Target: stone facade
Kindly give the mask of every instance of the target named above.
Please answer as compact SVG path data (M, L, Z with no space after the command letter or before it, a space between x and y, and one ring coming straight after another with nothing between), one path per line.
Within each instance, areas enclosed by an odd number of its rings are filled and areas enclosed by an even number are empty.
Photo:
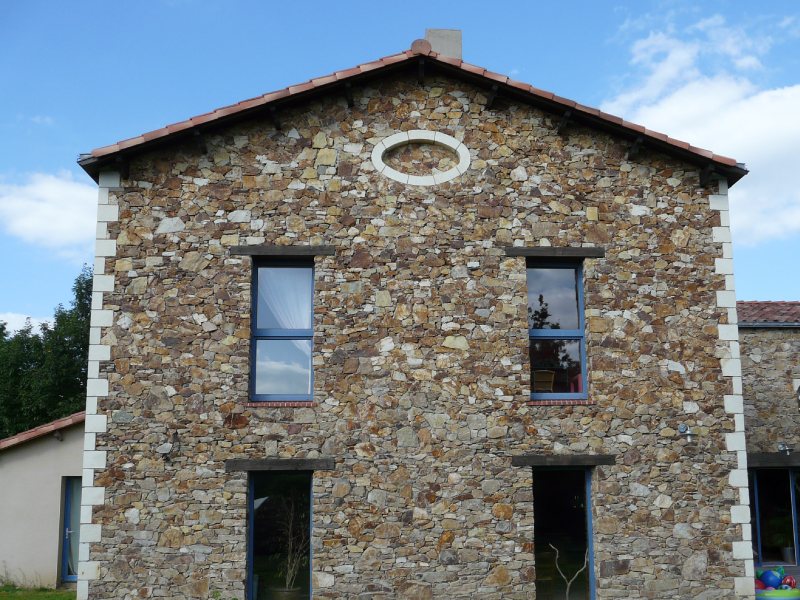
M94 326L89 412L96 417L85 470L88 485L100 489L87 502L81 595L93 598L244 598L247 569L247 473L225 471L226 459L334 457L336 469L313 474L313 598L536 598L531 469L511 466L512 455L614 455L616 464L594 468L591 481L596 598L730 598L752 590L749 516L738 514L747 497L742 425L734 418L741 387L732 289L725 181L701 188L697 167L645 150L626 160L629 142L574 124L558 136L559 116L503 99L486 110L487 90L456 79L427 75L424 83L402 74L352 86L353 108L338 96L326 96L281 112L281 131L268 119L239 122L204 138L207 154L193 140L134 156L126 180L103 173ZM233 246L333 245L336 255L315 258L314 406L252 406L249 397L252 258L231 253ZM605 257L583 261L588 401L569 406L530 405L525 258L507 256L506 247L604 247ZM376 174L369 157L373 146L388 135L412 129L439 130L465 143L473 159L466 175L430 188L404 185ZM448 152L420 147L394 157L399 165L416 159L449 162ZM167 463L156 450L176 434L180 444ZM690 442L676 431L682 422L697 434Z
M742 361L744 376L744 411L747 433L747 451L757 453L777 453L779 444L784 444L800 452L800 401L798 397L800 390L800 327L755 327L740 329Z

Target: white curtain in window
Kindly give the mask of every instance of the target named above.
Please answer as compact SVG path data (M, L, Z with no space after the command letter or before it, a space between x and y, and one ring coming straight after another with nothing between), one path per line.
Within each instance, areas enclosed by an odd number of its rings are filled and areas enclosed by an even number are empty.
M263 302L274 317L276 323L257 324L258 328L272 328L289 330L306 329L313 329L313 319L311 303L312 289L311 268L261 268L259 274L258 283L259 303ZM310 345L296 340L293 344L310 358Z

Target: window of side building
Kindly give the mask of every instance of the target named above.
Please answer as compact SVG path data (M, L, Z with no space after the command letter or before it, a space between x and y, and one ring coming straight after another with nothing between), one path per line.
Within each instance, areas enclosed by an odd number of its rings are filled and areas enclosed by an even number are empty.
M531 399L587 399L585 359L585 331L582 283L582 264L573 262L565 263L545 263L529 262L527 267L528 313L530 347Z
M251 399L255 401L296 401L313 400L313 373L312 366L314 270L312 262L303 260L283 261L256 262L254 268L254 282L252 328L252 356Z

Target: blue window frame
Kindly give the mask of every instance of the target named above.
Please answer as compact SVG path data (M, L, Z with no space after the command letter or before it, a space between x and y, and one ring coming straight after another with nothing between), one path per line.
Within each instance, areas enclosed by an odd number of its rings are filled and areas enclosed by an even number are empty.
M313 304L314 270L312 261L271 261L254 264L253 291L251 368L251 399L255 401L296 401L313 400Z
M585 343L585 323L583 305L582 264L573 262L567 263L549 263L529 262L527 266L528 312L530 346L531 400L558 399L587 399Z

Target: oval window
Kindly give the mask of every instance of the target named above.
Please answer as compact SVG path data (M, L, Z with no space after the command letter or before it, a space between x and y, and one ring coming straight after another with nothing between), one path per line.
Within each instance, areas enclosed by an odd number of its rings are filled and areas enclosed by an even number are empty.
M421 130L397 133L383 140L375 146L372 155L373 164L378 172L389 178L409 185L428 186L448 181L466 172L470 163L469 151L463 143L446 134Z

